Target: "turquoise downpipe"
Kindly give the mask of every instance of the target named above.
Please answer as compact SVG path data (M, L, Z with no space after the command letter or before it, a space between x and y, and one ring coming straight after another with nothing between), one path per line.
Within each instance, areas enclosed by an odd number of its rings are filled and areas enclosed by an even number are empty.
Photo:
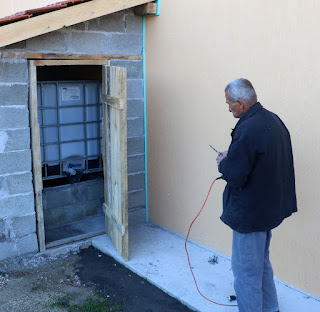
M156 1L157 5L157 13L156 14L157 16L160 15L161 7L161 0L158 0Z
M148 157L147 150L147 109L146 104L147 106L146 95L146 71L145 50L145 29L146 31L145 22L145 16L143 16L143 45L142 49L143 61L143 79L144 83L143 85L144 107L144 133L145 137L144 141L145 163L145 191L146 213L146 221L147 223L149 219L148 214L148 182L147 184L148 178L148 162L147 155ZM160 15L161 5L161 0L157 0L159 1L156 1L157 5L157 11L156 15Z
M149 219L148 216L148 173L147 150L147 119L146 98L146 72L145 51L145 16L143 16L143 46L142 50L143 58L143 82L144 80L143 86L144 106L144 136L145 134L144 142L145 162L145 193L146 213L146 221L147 223Z

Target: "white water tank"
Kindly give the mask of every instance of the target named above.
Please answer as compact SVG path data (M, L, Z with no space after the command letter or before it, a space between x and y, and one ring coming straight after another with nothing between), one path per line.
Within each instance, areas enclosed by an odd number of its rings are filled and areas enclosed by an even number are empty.
M101 122L102 118L102 107L100 102L101 84L99 81L55 81L53 82L39 82L37 98L38 102L38 118L40 126L40 138L42 163L49 165L62 165L66 160L69 164L74 156L78 165L80 156L84 159L95 159L101 156L102 150L101 142L102 130Z

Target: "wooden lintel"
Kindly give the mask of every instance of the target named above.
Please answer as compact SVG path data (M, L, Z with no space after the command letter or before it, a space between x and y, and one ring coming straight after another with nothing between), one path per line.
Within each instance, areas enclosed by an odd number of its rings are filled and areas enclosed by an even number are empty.
M112 220L116 225L121 235L124 236L125 234L125 226L120 222L118 218L110 208L104 203L103 204L103 210L106 216L112 219Z
M79 65L108 65L109 60L34 60L34 64L37 66L58 66Z
M135 15L143 16L148 15L155 15L157 12L157 4L155 3L146 3L148 4L141 5L134 8L133 11Z
M141 55L121 55L99 54L79 54L57 53L40 53L18 52L14 52L4 51L0 53L0 58L14 58L21 59L44 60L108 60L115 59L136 60L140 60L144 57Z
M104 94L101 94L101 102L114 107L118 109L123 109L123 105L120 100L120 98L115 97Z
M74 25L82 22L113 13L138 6L153 1L151 0L91 0L93 1L86 2L58 10L6 25L0 27L0 47L8 46L9 45L60 29Z

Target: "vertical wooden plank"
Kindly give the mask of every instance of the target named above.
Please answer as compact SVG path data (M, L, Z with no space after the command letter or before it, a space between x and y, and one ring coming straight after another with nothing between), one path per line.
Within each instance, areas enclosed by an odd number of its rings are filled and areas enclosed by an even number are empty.
M105 174L110 175L110 178L107 191L111 190L110 196L106 202L107 209L105 209L106 212L110 211L106 218L108 219L107 232L118 250L125 260L127 261L129 257L128 238L128 204L127 165L127 100L126 69L118 67L110 67L110 96L119 99L122 109L114 105L109 105L109 129L110 136L108 141L107 135L108 127L104 128L105 144L104 149L106 156L108 153L108 148L107 144L110 144L110 161L106 170ZM119 224L123 226L125 230L123 234L119 229ZM106 116L103 120L106 121ZM107 157L104 157L107 161Z
M37 223L37 231L39 248L40 252L45 251L45 243L44 220L43 216L42 193L43 188L42 179L41 157L40 140L40 129L38 121L37 106L37 81L36 66L33 61L29 61L29 82L30 86L29 99L30 124L31 132L32 166L33 164L33 178L35 202L36 215Z
M102 148L103 146L102 155L103 166L104 182L104 201L108 206L108 177L107 170L108 166L107 157L107 144L108 146L107 137L107 126L108 120L107 122L108 116L107 107L106 103L102 103L103 112L102 121ZM102 66L102 93L107 94L107 66ZM107 221L108 223L107 216L105 217L106 227L106 233L107 231Z
M103 107L102 129L103 131L102 135L103 151L103 161L104 183L104 201L108 207L110 206L111 184L111 174L110 170L111 166L110 157L110 122L108 114L108 107L106 103L102 103ZM107 95L108 91L108 70L109 66L105 65L102 68L102 93ZM106 214L105 219L106 232L111 238L110 232L109 219Z

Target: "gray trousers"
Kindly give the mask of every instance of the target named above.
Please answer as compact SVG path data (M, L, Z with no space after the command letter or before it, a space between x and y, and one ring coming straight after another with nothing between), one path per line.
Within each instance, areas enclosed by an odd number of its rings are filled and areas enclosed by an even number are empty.
M271 231L246 233L245 234L233 231L232 262L232 268L234 276L234 288L236 293L239 310L239 312L274 312L278 311L278 302L276 290L273 277L273 272L269 257L269 249L271 237Z

